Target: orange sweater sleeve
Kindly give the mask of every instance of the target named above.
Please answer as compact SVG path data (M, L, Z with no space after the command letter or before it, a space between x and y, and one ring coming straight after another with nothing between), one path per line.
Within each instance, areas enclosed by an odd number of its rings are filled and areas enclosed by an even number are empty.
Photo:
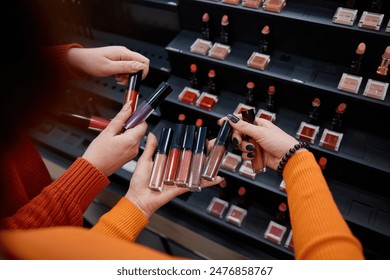
M308 152L302 152L296 154L287 161L283 172L283 176L286 183L286 189L293 235L294 251L296 259L364 259L362 247L358 239L353 235L346 222L339 211L331 193L319 167L312 153Z
M2 227L8 229L25 229L41 227L68 225L82 225L82 215L95 197L109 182L107 177L95 167L83 158L77 158L76 160L62 176L43 189L43 191L24 206L17 211L13 216L2 219Z

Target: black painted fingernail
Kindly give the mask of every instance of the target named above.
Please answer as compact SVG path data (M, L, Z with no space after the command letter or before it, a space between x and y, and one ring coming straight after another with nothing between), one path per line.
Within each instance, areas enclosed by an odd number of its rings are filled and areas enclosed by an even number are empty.
M254 158L255 157L255 153L251 152L247 154L248 158Z
M237 123L240 119L234 115L233 114L229 114L228 113L227 118L234 123Z
M245 148L249 151L253 151L254 150L254 146L250 144L248 144L248 146L247 144Z
M235 137L233 137L232 142L233 140L234 145L238 145L239 144L239 140Z

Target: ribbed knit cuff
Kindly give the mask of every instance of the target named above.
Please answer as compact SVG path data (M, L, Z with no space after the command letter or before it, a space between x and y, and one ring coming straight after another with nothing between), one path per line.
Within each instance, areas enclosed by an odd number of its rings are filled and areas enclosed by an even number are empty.
M79 206L82 213L84 212L93 200L110 182L108 178L98 169L86 160L80 157L79 157L68 169L65 173L56 180L56 184L60 186L69 198L70 198Z
M101 217L97 223L91 230L100 232L106 235L122 239L131 242L135 241L135 240L139 234L149 222L140 209L134 205L131 201L123 197L118 202L110 211Z

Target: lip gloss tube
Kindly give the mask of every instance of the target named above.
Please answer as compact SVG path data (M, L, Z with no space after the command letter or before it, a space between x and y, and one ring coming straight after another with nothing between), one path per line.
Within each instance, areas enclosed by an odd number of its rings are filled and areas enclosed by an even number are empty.
M172 138L173 130L170 128L163 128L161 132L155 157L153 166L152 173L148 187L152 190L161 192L163 187L163 180L166 163L168 155L169 147Z
M129 75L127 89L125 95L124 101L123 105L130 101L132 101L131 105L130 106L133 114L137 106L138 99L140 86L142 78L143 70L141 70L137 72Z
M198 129L196 136L192 159L190 175L189 180L188 187L191 192L200 192L201 190L202 171L206 160L206 154L207 132L208 132L207 127L200 126Z
M196 127L193 125L187 125L186 128L183 142L181 154L175 182L176 185L180 187L188 187L188 182L190 174L191 163L192 159L192 150L194 142L195 130Z
M172 91L171 87L167 82L162 82L154 92L147 100L143 101L134 113L130 117L126 122L124 126L126 130L134 127L147 119L153 112L161 103Z
M67 123L78 126L90 129L90 130L99 131L99 132L103 130L107 127L110 122L110 120L102 117L98 117L93 115L89 117L82 115L70 113L62 113L60 116L60 120Z
M220 129L216 139L213 147L207 159L202 176L203 179L210 181L214 181L216 177L227 149L228 140L231 130L231 126L227 120L225 120L222 125Z
M255 157L251 160L252 164L252 168L254 173L262 173L266 171L265 161L264 158L264 154L261 147L257 143L253 138L247 138L246 140L250 143L255 147L254 154L255 152ZM242 116L243 120L249 123L253 124L255 119L255 113L253 109L251 109L242 112Z
M186 125L182 124L176 124L174 130L172 141L169 152L168 159L166 163L166 165L163 182L167 185L174 185L174 181L176 177L176 174L178 169L182 146L184 133L186 128Z

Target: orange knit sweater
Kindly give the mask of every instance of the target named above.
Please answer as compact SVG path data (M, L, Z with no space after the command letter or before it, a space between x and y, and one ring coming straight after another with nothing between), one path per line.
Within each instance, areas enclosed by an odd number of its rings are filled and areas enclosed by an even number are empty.
M122 198L115 207L101 217L96 225L91 229L76 227L55 227L21 231L22 230L5 230L0 233L0 237L6 257L20 259L176 259L176 258L153 250L133 242L141 230L147 225L148 221L142 214L140 210L125 198ZM313 155L307 151L295 155L287 162L284 171L289 204L295 254L296 259L364 259L360 242L354 237L337 208L335 203ZM57 201L52 201L48 206L52 204L57 205ZM42 214L41 219L45 219L47 215ZM63 181L65 187L67 182Z

